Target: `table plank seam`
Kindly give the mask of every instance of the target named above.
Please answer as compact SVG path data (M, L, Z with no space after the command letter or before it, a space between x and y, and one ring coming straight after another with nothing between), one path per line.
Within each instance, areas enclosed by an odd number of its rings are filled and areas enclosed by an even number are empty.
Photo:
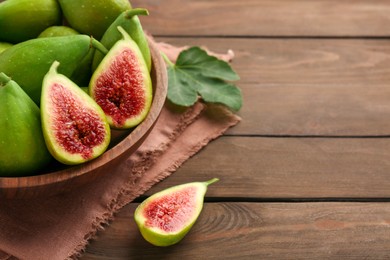
M390 138L390 135L313 135L299 135L277 134L231 134L227 133L222 136L227 137L248 137L269 138L312 138L337 139L386 139Z
M161 34L153 34L153 37L158 38L167 38L188 39L192 38L203 39L221 39L219 38L226 39L265 39L286 40L291 39L296 40L294 39L311 40L390 40L390 35L373 36L365 35L344 36L332 35L217 35L219 34L211 35L177 35L165 34L167 35Z
M290 197L272 198L272 197L267 198L263 197L214 197L205 195L207 196L203 199L205 203L267 203L316 203L333 202L337 203L341 202L350 203L390 203L390 197L336 197L325 197L321 198L319 197L303 198L298 197L294 198ZM142 202L149 197L147 196L140 196L131 202L137 204Z

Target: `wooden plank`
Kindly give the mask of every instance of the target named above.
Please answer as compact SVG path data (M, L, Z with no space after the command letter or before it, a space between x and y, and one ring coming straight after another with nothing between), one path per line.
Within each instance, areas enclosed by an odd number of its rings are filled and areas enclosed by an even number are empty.
M208 192L209 197L258 198L367 198L390 197L390 138L270 138L248 137L221 137L208 145L199 153L183 164L181 168L167 179L153 187L147 194L151 194L164 188L190 181L204 181L217 176L221 181L213 185Z
M145 28L154 34L163 35L211 35L256 36L390 36L390 3L385 0L373 0L369 1L361 0L354 1L322 0L300 0L296 1L286 0L246 0L244 5L234 0L193 1L183 0L166 0L162 1L150 0L131 0L133 7L143 7L149 10L151 16L140 18Z
M314 40L240 39L199 39L157 38L157 40L167 42L178 46L187 45L205 45L213 51L223 53L232 48L236 55L232 65L241 77L238 86L242 88L244 97L244 105L239 114L243 117L243 121L236 127L230 130L228 134L289 135L316 135L345 136L390 135L390 46L388 40Z
M288 87L277 85L267 85L257 86L250 84L239 84L243 91L244 104L239 114L243 119L237 126L229 130L226 134L235 135L260 135L283 136L390 136L390 85L382 85L370 86L362 84L345 86L341 85L297 85L292 83Z
M367 86L390 83L390 40L366 39L246 39L242 38L236 39L206 38L176 38L156 37L156 40L179 46L205 46L214 52L225 53L231 48L236 55L231 65L241 77L240 83L279 85L302 84L316 85L320 84L335 85L344 85L363 84Z
M386 203L253 203L206 203L202 213L190 232L179 244L165 248L155 247L147 243L140 235L133 219L133 215L136 205L132 204L124 208L116 217L115 221L103 231L99 233L98 239L90 243L84 255L81 259L86 260L109 259L113 260L128 259L376 259L390 259L390 244L390 204Z

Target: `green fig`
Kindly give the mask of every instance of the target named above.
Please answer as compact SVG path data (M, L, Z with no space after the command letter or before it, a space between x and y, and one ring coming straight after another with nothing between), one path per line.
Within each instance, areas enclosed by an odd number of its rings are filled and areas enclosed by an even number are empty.
M87 55L93 46L104 52L108 51L98 41L86 35L73 35L68 36L32 39L15 45L9 48L0 54L0 72L4 72L19 84L23 89L33 100L37 104L39 104L41 95L42 79L49 69L52 63L57 59L62 64L60 72L67 76L71 76L78 67L80 63Z
M8 0L0 3L0 41L4 41L12 43L17 43L35 38L46 28L53 25L59 25L62 21L62 16L60 6L56 0Z
M53 157L63 164L74 165L89 161L103 154L110 142L110 129L103 112L90 96L68 78L57 72L59 62L55 61L48 72L45 76L43 82L41 102L41 107L42 127L45 141L49 150Z
M100 51L96 52L95 49L91 48L85 57L81 60L79 64L70 77L70 79L80 86L88 86L90 80L92 75L92 71L91 67L94 55L94 53L101 53Z
M137 9L128 10L119 15L106 31L100 41L107 49L110 49L116 42L122 38L122 34L118 31L117 27L121 26L137 44L140 49L142 53L146 63L150 72L151 69L151 55L147 39L139 19L137 15L148 15L148 10L144 9L137 8ZM102 60L104 56L101 52L95 52L92 65L92 71L94 71Z
M139 124L145 118L149 111L152 101L152 83L149 71L141 52L137 45L124 30L122 27L117 27L123 36L123 39L119 40L109 51L93 74L89 86L89 92L91 96L102 108L106 115L109 123L112 128L119 129L129 129Z
M132 9L129 0L59 0L64 16L71 27L83 34L92 35L95 39L100 39L106 30L119 14L126 10Z
M0 176L12 176L35 175L51 162L52 158L47 149L42 133L40 111L38 107L21 88L16 82L12 80L4 73L0 73L0 157Z
M202 210L204 198L208 185L209 185L219 180L215 178L205 182L194 182L180 185L169 188L154 194L141 203L137 208L134 214L135 221L143 237L152 244L158 246L169 246L177 243L182 240L189 231L196 221Z
M1 53L10 47L14 46L12 45L14 44L4 42L0 42L0 53Z
M91 48L84 58L79 62L78 67L74 71L70 77L70 79L78 85L88 85L92 74L91 66L95 50L95 49ZM38 38L49 37L53 37L73 35L78 35L79 33L71 27L65 26L53 26L48 28L40 34ZM101 53L100 51L96 53Z
M59 26L51 26L47 28L38 35L38 38L52 37L65 36L73 35L77 35L80 33L70 27L62 25Z

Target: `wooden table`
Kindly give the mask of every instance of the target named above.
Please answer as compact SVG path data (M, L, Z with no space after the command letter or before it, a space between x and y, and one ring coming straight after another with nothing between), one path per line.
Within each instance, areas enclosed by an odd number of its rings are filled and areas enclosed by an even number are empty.
M207 0L132 0L133 6L148 8L151 16L142 18L143 26L159 40L178 45L204 45L217 52L225 52L230 48L237 54L232 65L242 78L238 83L243 92L244 106L239 113L243 121L185 163L177 172L150 190L147 196L169 186L196 180L207 180L213 177L220 177L220 182L210 187L202 214L189 234L177 245L166 248L153 247L142 239L133 220L133 213L141 198L122 209L113 221L90 243L82 259L329 259L390 259L390 1L382 0Z

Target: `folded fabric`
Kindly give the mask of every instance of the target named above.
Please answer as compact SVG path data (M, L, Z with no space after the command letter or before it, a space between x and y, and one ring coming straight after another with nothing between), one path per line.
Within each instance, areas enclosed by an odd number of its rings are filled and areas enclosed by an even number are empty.
M145 141L134 154L121 164L113 166L110 172L77 190L46 198L37 198L26 200L3 200L0 204L0 259L50 260L75 258L80 255L88 242L104 224L113 219L117 211L153 186L157 182L169 176L185 161L214 139L221 135L230 127L238 123L241 119L222 106L214 105L206 105L200 102L184 111L180 111L167 101L153 130ZM174 50L174 45L164 51Z

